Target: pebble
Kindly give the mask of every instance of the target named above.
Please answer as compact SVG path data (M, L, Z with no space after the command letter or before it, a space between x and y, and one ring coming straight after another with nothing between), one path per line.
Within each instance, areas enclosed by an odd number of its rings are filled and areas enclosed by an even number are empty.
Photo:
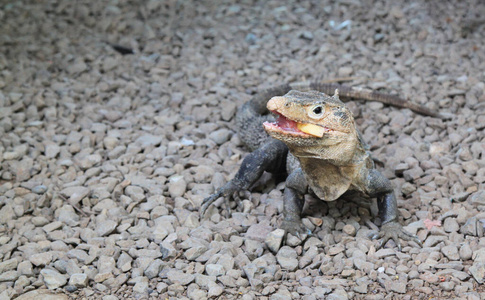
M194 275L190 274L187 274L183 272L178 270L173 269L169 271L168 271L167 275L171 282L174 283L178 283L182 285L187 285L193 282L195 279Z
M32 255L29 257L29 261L35 266L45 266L49 264L52 261L53 257L53 256L51 252L43 252L45 253L40 253Z
M18 272L15 270L11 270L13 271L7 271L0 274L0 282L11 281L15 281L19 276Z
M65 205L60 208L59 208L57 212L58 214L58 221L62 222L67 225L71 226L75 226L79 225L80 216L75 212L74 208L70 205Z
M168 190L169 189L170 196L173 198L183 196L186 190L187 186L187 184L183 176L177 175L175 176L171 176Z
M38 289L36 290L30 291L23 294L16 298L16 299L21 300L35 300L39 299L52 300L67 300L69 299L68 295L62 294L61 294L44 289Z
M442 248L441 247L441 251L449 260L454 261L456 261L460 259L460 256L458 252L458 248L454 245L449 245Z
M115 221L111 220L106 220L97 224L96 231L97 235L101 237L106 236L110 234L115 230L118 225L119 224Z
M225 274L225 271L223 266L219 264L207 264L205 267L205 268L207 275L212 276L220 276Z
M216 144L221 145L228 141L230 138L232 134L232 133L230 130L226 129L219 129L209 134L209 138L215 142Z
M73 205L77 204L79 202L84 198L89 195L90 191L90 189L86 187L80 186L71 186L73 187L68 187L62 190L61 189L61 194L68 198L70 204Z
M355 236L356 232L356 231L355 227L349 224L348 224L344 226L342 230L344 232L348 235L351 236Z
M267 234L265 241L265 243L270 250L274 253L277 253L280 248L281 245L285 235L285 231L282 229L277 229Z
M75 286L79 288L82 287L86 287L89 279L86 274L82 274L77 273L79 274L72 274L69 279L69 283L67 284Z
M43 194L47 191L47 187L44 185L38 185L32 188L32 192L36 194Z
M19 275L33 276L33 266L31 262L29 261L23 261L19 263L17 267L17 271L19 272ZM4 271L0 272L1 273Z
M44 284L46 285L48 289L55 289L64 286L67 282L67 280L65 276L61 274L56 271L49 269L43 269L39 272L43 277Z
M45 154L47 158L54 158L59 154L61 149L59 145L52 143L50 143L45 146Z
M208 297L219 297L224 291L224 289L219 285L213 282L209 282L208 287Z
M17 259L13 258L11 259L9 259L2 262L0 262L0 274L10 270L17 269L17 267L19 263Z
M276 259L283 269L285 269L291 272L292 271L296 270L298 266L298 258L297 260L298 255L296 251L292 248L287 246L283 246L278 252L276 255Z

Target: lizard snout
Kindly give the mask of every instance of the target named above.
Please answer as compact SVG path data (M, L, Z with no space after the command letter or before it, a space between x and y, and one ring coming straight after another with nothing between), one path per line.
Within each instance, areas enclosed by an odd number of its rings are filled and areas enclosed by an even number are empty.
M274 97L270 99L267 104L267 109L270 111L277 111L281 108L280 107L284 106L285 100L285 98L283 97Z

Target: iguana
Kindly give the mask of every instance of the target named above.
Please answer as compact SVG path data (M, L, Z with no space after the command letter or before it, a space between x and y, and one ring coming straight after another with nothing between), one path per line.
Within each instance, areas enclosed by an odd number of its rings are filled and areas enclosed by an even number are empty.
M346 192L355 191L369 198L376 198L382 224L380 233L373 238L382 238L377 247L381 248L390 238L401 248L400 239L421 244L418 238L404 230L398 222L398 210L395 196L390 181L376 170L367 145L356 127L352 113L339 98L352 98L378 101L394 106L408 108L420 114L441 118L439 114L424 107L392 95L334 84L314 83L295 83L274 87L257 94L238 111L236 119L241 139L252 152L243 161L235 177L202 202L201 212L203 215L209 205L221 197L229 198L237 192L249 189L260 177L264 171L276 174L287 173L284 195L284 217L281 226L285 231L297 236L307 231L301 222L301 214L304 202L304 194L310 193L324 201L334 201Z

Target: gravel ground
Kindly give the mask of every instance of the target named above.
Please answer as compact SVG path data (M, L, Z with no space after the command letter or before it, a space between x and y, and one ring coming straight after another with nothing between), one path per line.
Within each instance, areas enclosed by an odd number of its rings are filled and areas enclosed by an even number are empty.
M183 1L90 1L4 1L0 8L0 299L146 299L431 299L485 299L485 240L484 236L485 212L485 26L479 20L485 10L484 1L342 1L336 4L325 1ZM375 204L355 199L324 203L309 198L304 222L315 233L304 241L292 238L280 246L281 232L275 229L281 216L283 184L266 177L241 203L227 210L220 199L204 219L198 213L202 200L233 176L246 152L239 139L234 122L235 110L259 89L288 81L350 77L349 83L397 94L453 116L446 122L375 103L348 103L375 157L386 164L382 171L395 185L403 225L424 240L424 248L405 242L400 253L392 242L378 252L368 235L376 230Z

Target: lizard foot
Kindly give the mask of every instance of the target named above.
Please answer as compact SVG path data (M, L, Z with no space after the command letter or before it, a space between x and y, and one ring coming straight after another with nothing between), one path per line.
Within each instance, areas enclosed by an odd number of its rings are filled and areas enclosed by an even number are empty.
M381 229L379 233L373 236L373 239L382 239L378 244L376 248L378 249L382 248L391 238L395 242L398 247L399 251L401 251L401 243L400 239L407 241L413 241L422 247L422 243L417 236L413 235L405 230L399 223L395 222L390 222L382 225Z
M300 219L296 220L292 220L284 219L281 225L281 229L285 230L285 235L290 234L294 236L295 236L301 240L303 240L306 236L311 234L311 231L303 225Z
M239 187L231 181L227 183L227 184L220 188L213 194L203 200L201 206L200 210L200 214L202 217L205 213L208 207L218 199L221 197L224 197L226 203L226 207L228 211L228 215L229 214L230 208L229 203L230 197L234 198L235 200L239 200L238 196L236 195L238 191L242 189Z

